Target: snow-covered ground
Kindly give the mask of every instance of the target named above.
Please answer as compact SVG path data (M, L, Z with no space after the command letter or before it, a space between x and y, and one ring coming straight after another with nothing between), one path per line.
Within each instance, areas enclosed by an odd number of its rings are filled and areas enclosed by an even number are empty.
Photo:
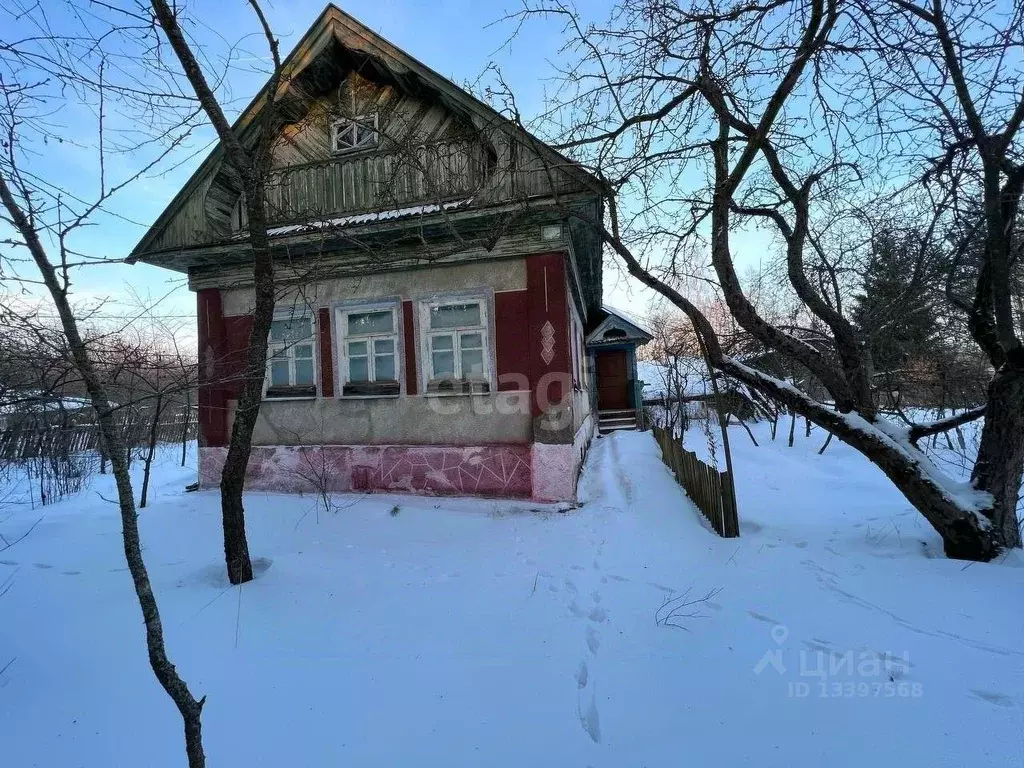
M210 766L817 766L1010 766L1024 763L1024 560L1016 552L999 564L973 565L943 559L939 540L878 471L837 441L819 457L820 432L790 448L755 425L762 446L755 449L740 428L734 431L742 538L724 541L709 532L662 464L650 433L620 433L594 442L581 482L582 507L566 513L508 502L379 496L335 496L335 510L317 510L312 499L257 493L247 497L250 548L259 561L256 581L233 589L224 580L218 500L214 493L181 493L194 471L175 467L172 450L158 469L151 506L140 514L146 555L162 610L169 652L196 695L207 695L203 733ZM43 515L31 534L0 554L0 760L4 766L184 766L180 719L147 667L141 617L125 570L110 478L98 477L83 495L39 511L18 504L0 511L0 534L12 541ZM688 433L689 446L706 452L703 434Z

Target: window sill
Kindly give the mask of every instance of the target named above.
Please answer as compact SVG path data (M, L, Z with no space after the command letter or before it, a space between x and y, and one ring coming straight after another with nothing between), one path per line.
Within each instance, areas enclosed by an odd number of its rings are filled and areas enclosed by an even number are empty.
M399 399L403 395L400 393L392 393L390 394L382 394L344 395L336 395L334 399L340 401L363 400L375 400L386 399L390 400Z
M483 397L498 394L491 391L476 391L472 392L468 391L461 391L457 392L451 391L429 391L420 394L426 397Z
M424 394L431 395L440 394L444 395L453 394L491 394L492 388L490 380L472 379L460 380L446 379L427 381Z
M380 148L376 143L372 145L365 145L358 147L343 149L331 149L331 155L332 159L345 158L373 152Z
M340 397L366 397L397 396L401 396L401 386L398 380L383 380L374 382L344 383L341 388Z
M303 395L299 396L273 397L268 398L264 396L260 402L264 403L303 401L314 401L318 399L318 395Z

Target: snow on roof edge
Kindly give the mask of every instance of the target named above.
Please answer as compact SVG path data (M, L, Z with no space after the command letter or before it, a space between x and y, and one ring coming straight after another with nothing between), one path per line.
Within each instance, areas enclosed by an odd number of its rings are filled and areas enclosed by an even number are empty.
M411 216L431 214L463 207L471 203L474 198L466 198L461 200L451 201L439 204L425 204L395 209L354 214L346 216L274 227L267 229L267 236L273 237L319 230L403 219ZM236 235L234 239L244 239L249 235L246 231Z
M605 312L616 316L634 326L648 335L653 337L655 335L645 323L630 313L607 304L602 304L601 309Z

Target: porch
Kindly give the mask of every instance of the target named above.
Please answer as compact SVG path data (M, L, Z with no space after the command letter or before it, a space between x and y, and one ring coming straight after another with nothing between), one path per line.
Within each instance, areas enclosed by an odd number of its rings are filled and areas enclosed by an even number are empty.
M602 307L602 319L586 339L588 354L592 359L595 382L596 409L598 413L598 430L601 435L615 431L634 430L641 426L642 390L643 382L637 378L636 349L654 338L638 322L619 310Z

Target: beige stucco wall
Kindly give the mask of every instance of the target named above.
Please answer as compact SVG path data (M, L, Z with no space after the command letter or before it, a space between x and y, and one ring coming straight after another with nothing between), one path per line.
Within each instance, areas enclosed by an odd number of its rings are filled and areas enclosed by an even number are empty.
M522 290L526 289L526 266L523 257L497 260L425 267L353 277L328 278L318 283L285 285L277 306L284 308L295 302L302 302L314 306L328 306L331 301L355 299L372 299L398 296L407 299L435 292L446 292L480 288L489 288L495 291ZM253 308L253 291L251 287L242 287L223 290L223 311L225 315L249 315Z
M263 402L254 435L255 445L342 444L442 444L465 445L530 443L533 435L528 393L502 392L472 396L402 395L397 397L355 398L323 397ZM517 258L453 265L437 266L362 276L327 279L314 285L288 285L277 306L283 309L300 302L314 308L330 306L333 301L401 297L407 300L426 295L481 288L499 291L526 289L525 259ZM252 310L252 288L237 288L223 291L223 308L225 315L249 314ZM236 402L229 401L229 427Z

